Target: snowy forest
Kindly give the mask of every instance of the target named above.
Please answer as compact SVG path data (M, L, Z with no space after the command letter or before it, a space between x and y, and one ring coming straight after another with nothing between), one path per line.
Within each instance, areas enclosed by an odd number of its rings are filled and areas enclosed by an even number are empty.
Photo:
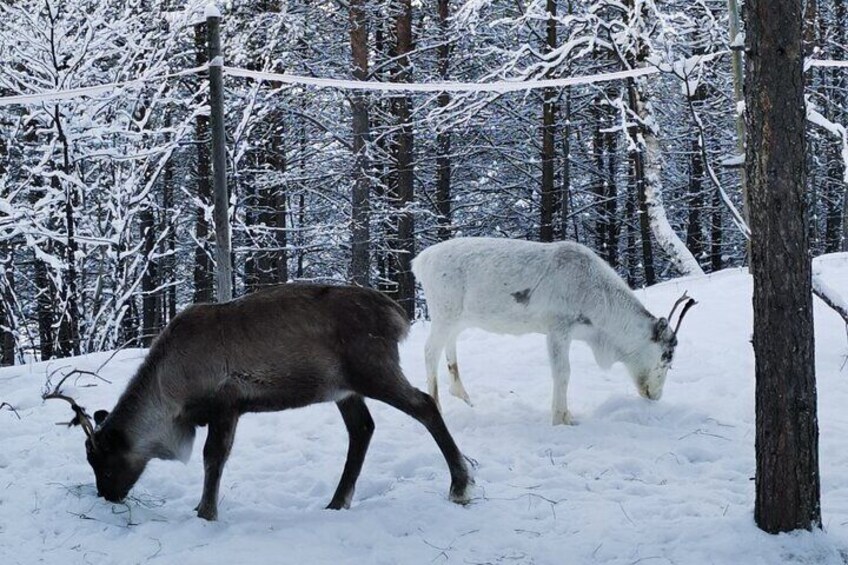
M475 565L581 563L790 563L846 565L848 553L848 0L219 0L0 0L0 515L0 563L462 563Z
M423 315L408 264L416 252L438 241L458 236L493 235L541 241L572 239L595 249L634 289L676 276L746 264L742 158L741 35L735 1L715 0L657 2L640 0L576 2L570 0L468 1L266 0L225 4L221 41L226 65L246 70L376 82L507 82L585 76L656 65L658 74L563 87L510 92L367 92L225 76L225 102L235 295L282 281L337 281L373 285L399 300L410 315ZM8 0L0 3L0 98L125 82L89 95L0 106L0 322L4 365L146 344L187 304L213 300L215 267L207 72L186 72L207 63L206 25L201 1ZM812 66L807 70L809 231L813 256L846 246L848 133L848 78L842 68ZM806 3L805 49L813 59L846 59L848 6L840 0L811 0Z

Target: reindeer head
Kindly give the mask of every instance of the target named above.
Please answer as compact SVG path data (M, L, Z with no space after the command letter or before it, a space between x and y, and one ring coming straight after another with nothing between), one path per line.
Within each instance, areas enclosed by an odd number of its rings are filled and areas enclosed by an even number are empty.
M86 439L86 451L87 459L95 474L98 495L111 502L120 502L125 498L144 470L147 462L145 458L137 457L132 451L130 442L125 432L115 426L103 425L109 413L104 410L98 410L94 416L96 427L92 436Z
M109 413L103 409L94 413L94 424L84 408L76 403L74 399L61 391L61 387L70 374L62 379L53 390L42 395L43 399L60 399L69 403L75 415L72 421L60 423L69 427L79 425L85 433L86 437L85 443L87 459L94 470L98 494L111 502L119 502L124 499L143 471L147 461L133 457L130 444L125 433L116 427L104 426L104 422Z
M683 318L689 309L698 303L684 292L683 296L676 301L667 318L660 318L655 321L652 329L651 342L646 351L643 366L634 375L639 393L642 397L653 400L657 400L661 398L667 374L673 360L675 349L677 345L677 333ZM673 331L670 322L678 306L685 302Z

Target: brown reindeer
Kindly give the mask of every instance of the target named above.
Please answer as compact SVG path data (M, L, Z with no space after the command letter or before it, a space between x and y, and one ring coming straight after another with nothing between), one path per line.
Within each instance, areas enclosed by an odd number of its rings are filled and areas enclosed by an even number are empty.
M69 401L86 433L87 458L95 473L98 494L115 503L124 499L152 458L188 460L197 426L208 425L208 436L203 450L205 474L203 493L196 511L201 518L216 520L219 481L233 442L238 418L246 412L278 411L328 401L336 402L349 433L349 448L341 479L328 508L348 508L375 425L364 401L364 396L388 403L421 422L433 436L449 466L451 477L450 500L465 503L470 479L463 457L448 431L432 398L409 384L399 366L398 343L409 330L403 311L390 299L373 290L352 287L288 284L260 291L228 303L193 305L174 318L158 337L111 413L102 410L95 412L95 429L82 408L57 390L45 396Z

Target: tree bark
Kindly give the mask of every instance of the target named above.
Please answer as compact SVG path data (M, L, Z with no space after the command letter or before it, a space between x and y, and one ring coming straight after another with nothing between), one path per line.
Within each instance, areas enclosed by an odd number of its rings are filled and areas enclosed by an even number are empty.
M175 214L174 198L175 178L175 156L171 156L165 165L163 173L162 191L163 195L160 233L165 230L169 230L163 244L167 253L162 262L163 267L160 271L160 280L168 285L162 310L161 317L164 325L176 316L177 305L176 292L177 281L176 236L176 226L173 218ZM172 125L172 116L168 111L165 116L164 124L167 129Z
M350 100L352 119L353 153L353 178L351 224L351 261L349 271L349 277L352 283L361 286L370 286L370 181L368 173L370 167L367 149L370 137L368 100L362 92L353 91ZM368 19L366 11L366 0L349 0L350 41L352 54L351 68L353 77L358 80L366 80L368 76Z
M152 203L148 203L140 213L140 229L143 240L142 250L146 258L142 279L142 315L141 342L144 347L149 347L153 340L158 335L160 328L160 307L161 291L156 290L159 284L159 272L157 262L153 260L156 240L155 227L155 220L152 208Z
M14 272L13 268L14 254L4 241L0 250L3 257L0 266L0 311L0 366L15 365L15 352L16 348L14 304L15 299L14 286Z
M636 124L629 128L629 134L633 142L634 149L630 151L631 166L638 204L638 218L641 238L642 264L645 284L649 286L655 284L656 278L654 266L650 224L647 206L646 185L643 148L636 141L639 136L639 128ZM636 84L632 78L628 82L628 96L630 107L635 111L637 104Z
M592 186L595 199L595 230L595 248L602 257L606 254L607 235L609 220L605 204L606 185L604 155L605 149L603 129L604 129L602 102L603 98L600 94L594 98L591 109L592 121L592 148L594 169L593 182Z
M605 201L603 207L605 216L607 220L606 237L604 248L605 253L604 257L613 268L617 268L619 263L618 250L620 227L617 208L618 204L618 199L616 178L617 170L617 153L616 149L617 137L614 132L604 132L606 160L606 177L604 197Z
M561 178L560 201L560 221L562 240L568 240L568 224L571 208L571 135L572 131L571 122L571 103L570 90L566 87L565 97L563 106L564 110L564 126L562 129L562 152L563 162ZM574 239L577 240L577 232L575 227ZM576 217L575 222L576 227Z
M542 141L541 161L542 169L540 208L540 228L539 237L542 242L553 242L554 229L555 197L556 193L555 184L555 143L556 107L557 91L553 88L546 88L543 92ZM556 0L546 0L547 17L544 53L551 53L557 47L557 22L556 18L557 6ZM544 78L551 78L550 71L547 71Z
M768 0L747 0L745 7L746 23L746 97L748 141L746 155L751 210L754 328L753 341L756 363L756 482L755 521L761 529L773 533L821 526L811 272L805 214L805 114L802 37L803 21L802 0L787 0L775 3Z
M451 194L451 131L446 129L439 129L436 138L437 153L436 164L437 170L435 206L438 217L438 241L444 241L450 238L452 233ZM438 0L438 13L439 39L441 43L437 49L437 66L440 79L446 82L448 75L451 49L448 36L449 22L449 0ZM437 104L442 111L449 105L451 98L447 92L443 92L438 95Z
M414 316L415 296L414 280L411 268L411 262L414 255L414 218L409 206L413 203L414 191L414 137L411 116L411 98L405 94L395 98L394 106L397 122L400 127L397 139L396 151L397 161L397 182L395 204L397 211L397 237L393 251L395 267L396 299L411 320ZM411 67L408 55L412 47L412 0L401 0L396 21L396 52L399 68L395 80L399 82L408 82L411 77Z

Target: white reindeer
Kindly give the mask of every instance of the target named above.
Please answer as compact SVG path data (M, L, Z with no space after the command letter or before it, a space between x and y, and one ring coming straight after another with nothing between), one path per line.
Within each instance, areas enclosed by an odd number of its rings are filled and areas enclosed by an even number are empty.
M668 318L655 318L640 302L626 284L608 264L583 245L572 242L544 243L492 238L458 238L431 246L417 256L411 268L424 289L432 322L431 330L424 349L429 392L438 404L438 359L445 348L451 381L450 393L472 404L460 379L456 350L456 339L460 332L469 327L505 334L541 333L546 335L553 379L552 424L572 424L572 419L567 406L567 387L570 374L569 349L572 339L589 343L598 365L606 369L619 360L627 367L641 396L654 400L660 398L677 342L676 334L683 316L696 301L685 295L677 301ZM678 305L688 299L673 330L668 323Z

